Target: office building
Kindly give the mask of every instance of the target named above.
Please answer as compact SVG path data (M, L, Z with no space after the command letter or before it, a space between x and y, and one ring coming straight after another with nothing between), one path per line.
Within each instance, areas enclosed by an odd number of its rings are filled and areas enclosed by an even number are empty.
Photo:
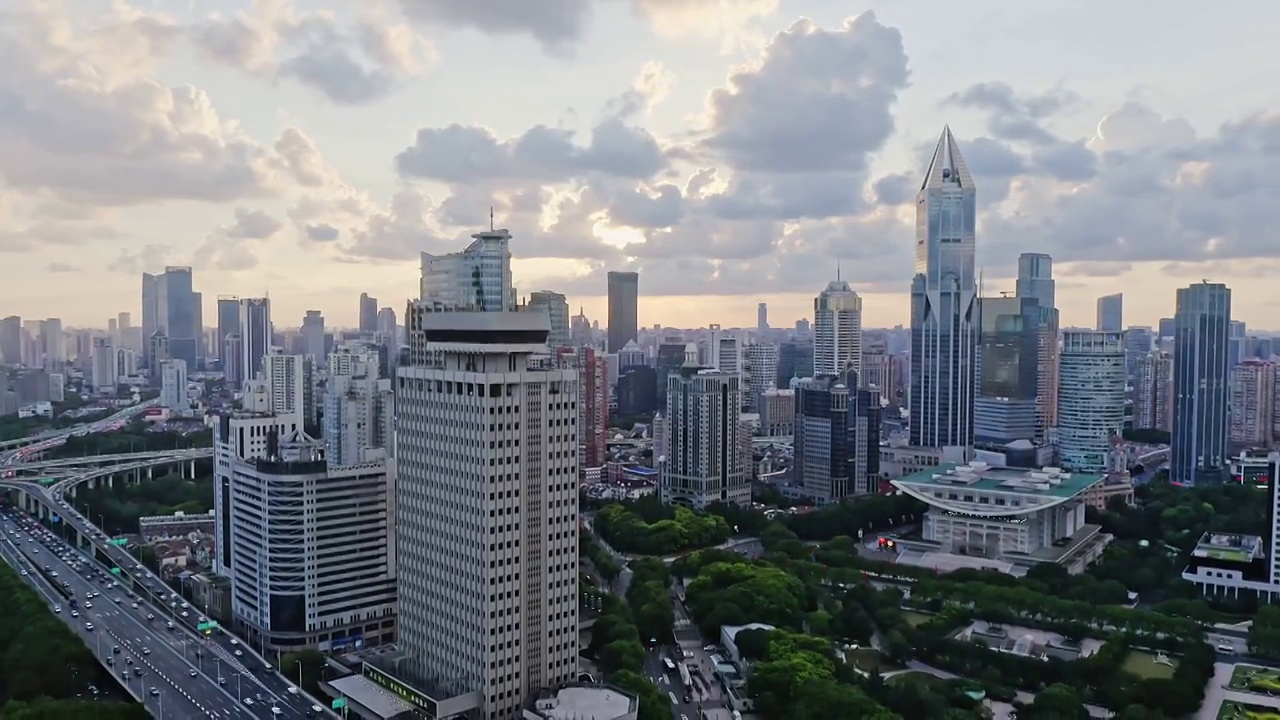
M271 348L269 352L264 356L262 374L268 385L270 398L269 412L279 415L287 415L292 414L305 415L306 397L308 392L306 378L308 374L305 369L304 355L288 354L279 348Z
M944 129L917 197L917 216L915 274L912 285L912 336L910 378L910 445L918 447L972 447L973 437L975 363L979 336L975 258L976 195L973 180L949 128Z
M120 347L115 349L115 374L117 378L131 378L137 375L138 370L137 359L137 355L133 349L126 347Z
M141 287L141 327L144 344L143 351L143 365L149 369L151 368L151 362L149 341L160 328L159 281L159 276L151 273L143 273Z
M156 329L164 332L169 342L169 358L180 359L186 362L189 368L195 369L202 358L202 326L199 294L194 292L192 268L184 266L165 267L164 273L153 277L155 297ZM148 276L144 274L144 303L148 291ZM144 327L146 323L147 309L144 305Z
M473 234L473 241L464 251L443 255L421 253L420 308L430 311L455 310L502 312L513 310L516 304L510 269L510 233L502 228Z
M359 300L358 319L360 333L375 333L377 328L378 299L370 296L366 293L361 293Z
M722 373L742 376L744 367L743 358L743 345L737 333L733 331L722 329L719 324L710 324L705 350L706 366L720 370Z
M303 433L300 415L237 413L220 417L215 428L215 573L231 579L231 608L235 624L247 641L267 654L296 652L307 647L330 653L378 645L395 639L396 600L393 469L381 462L328 468L321 444Z
M1124 330L1123 340L1125 348L1127 374L1131 381L1135 378L1140 360L1150 354L1155 346L1156 337L1151 328L1135 326Z
M115 348L110 337L95 337L92 341L91 363L92 367L91 378L93 392L100 394L115 394L117 382Z
M216 324L214 339L214 352L219 360L219 366L223 373L228 387L237 387L245 375L238 365L244 359L238 355L232 356L226 353L227 336L240 331L240 297L232 295L219 295L216 299Z
M1229 367L1233 367L1243 361L1246 356L1248 341L1248 336L1246 323L1232 320L1229 327L1228 356Z
M609 400L609 389L604 355L594 347L584 346L577 349L577 363L579 388L578 395L578 419L577 428L579 443L579 470L584 473L589 469L601 468L607 463L607 431Z
M607 274L608 290L608 352L616 353L628 343L638 339L638 272L629 272L612 271Z
M790 381L794 378L806 378L814 375L814 347L812 343L798 342L789 342L781 345L779 349L779 361L777 387L786 388L790 386Z
M766 343L755 343L747 346L744 352L744 377L747 391L746 406L751 412L760 412L761 396L767 391L776 388L779 359L779 349L777 345Z
M574 429L578 419L578 376L573 369L530 369L531 357L545 353L549 322L545 314L525 312L436 312L421 307L406 319L411 348L422 347L424 352L398 367L396 382L396 539L400 588L399 647L405 652L396 669L402 679L453 713L470 707L488 718L516 717L524 701L541 690L575 680L578 674L578 440Z
M390 307L383 307L378 311L377 320L377 336L381 342L397 349L403 343L403 338L397 320L396 311Z
M311 356L322 363L326 356L325 321L321 311L315 310L307 310L300 329L303 354Z
M548 315L551 329L548 339L548 346L550 350L554 351L571 346L569 319L569 308L565 296L559 293L544 290L531 293L527 305L527 311L543 312Z
M1100 331L1115 332L1121 332L1123 328L1123 293L1118 293L1097 298L1096 307L1096 323L1095 328Z
M242 382L256 378L263 368L263 358L271 350L274 332L271 315L270 300L266 298L241 298L240 303L239 330L241 351L240 355L241 359L237 369L244 374L238 378Z
M9 316L0 321L0 363L8 365L17 365L22 364L22 322L19 316Z
M1228 419L1227 405L1229 384L1228 347L1232 292L1223 284L1203 282L1177 290L1173 360L1174 368L1174 417L1171 438L1170 481L1186 484L1220 481L1228 469L1227 427Z
M1133 376L1133 405L1132 426L1136 429L1152 429L1170 432L1172 428L1173 412L1173 359L1169 354L1156 351L1151 351L1138 359Z
M1057 426L1059 349L1059 312L1056 307L1056 282L1053 277L1053 262L1049 255L1041 253L1022 253L1019 257L1019 265L1015 297L1034 300L1039 309L1035 311L1035 323L1038 327L1037 336L1036 388L1037 398L1037 435L1032 441L1038 445L1043 441L1048 429Z
M661 493L663 503L686 505L702 510L714 503L745 505L751 500L750 468L742 450L742 433L746 431L741 421L741 376L699 366L694 353L677 372L669 373L664 412L667 454L665 462L658 461Z
M1053 263L1051 256L1041 253L1023 253L1019 255L1015 295L1020 298L1031 298L1036 300L1038 305L1043 308L1056 308L1056 283L1052 275Z
M842 375L851 368L861 377L862 369L862 300L844 280L831 281L814 300L814 375Z
M1276 362L1253 359L1248 359L1231 369L1229 403L1229 443L1248 449L1271 449L1277 446L1277 407L1277 392L1280 388L1277 382L1277 374L1280 370L1280 366Z
M768 316L768 308L767 303L762 302L757 304L757 331L763 333L769 329Z
M1061 466L1076 473L1102 473L1107 472L1113 437L1122 434L1124 423L1126 377L1124 349L1121 332L1083 331L1067 331L1063 336L1059 373L1058 447Z
M148 354L151 364L148 368L150 386L159 388L161 380L160 368L162 364L170 359L169 340L163 331L158 331L148 339Z
M883 342L869 345L864 349L862 365L863 371L861 382L864 388L875 388L879 390L881 397L887 400L892 406L899 407L905 404L904 368L905 358L900 355L889 354Z
M819 504L839 502L851 496L878 490L880 422L879 394L875 388L858 391L856 376L848 374L842 377L820 376L799 381L793 390L795 406L793 480L803 488L804 494Z
M1253 453L1236 458L1236 463L1249 466L1250 478L1238 477L1239 482L1248 482L1254 486L1258 503L1264 505L1267 519L1262 536L1216 531L1205 532L1194 547L1182 572L1182 579L1192 583L1207 597L1238 599L1254 597L1260 602L1273 603L1280 599L1280 488L1280 454L1273 452L1262 459Z
M190 406L187 394L187 383L188 377L186 363L178 358L162 361L160 368L161 382L161 389L159 397L159 404L174 413L180 415L189 414Z
M392 454L394 433L394 402L391 378L380 378L377 353L343 353L343 359L351 362L341 362L336 370L331 368L323 404L325 458L330 468L352 466L388 461Z
M760 422L760 435L769 438L793 438L795 433L796 418L796 393L794 389L771 389L766 391L761 395L759 408Z
M1023 439L1035 445L1043 440L1045 432L1040 404L1039 384L1041 327L1039 301L1029 297L980 298L981 335L979 343L976 397L974 401L974 435L977 442L1004 445Z
M594 344L594 333L590 321L585 314L584 310L580 307L580 312L571 319L571 327L570 332L571 346L575 348L580 348L585 346Z

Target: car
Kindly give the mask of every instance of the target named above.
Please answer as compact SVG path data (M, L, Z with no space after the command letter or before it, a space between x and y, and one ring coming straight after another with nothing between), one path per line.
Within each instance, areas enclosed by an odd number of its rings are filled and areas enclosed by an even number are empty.
M157 697L161 694L158 688L154 686L150 688L149 693L152 697Z
M230 644L234 646L239 644L239 643L238 639L234 638L230 639Z
M127 657L129 658L126 658L126 663L127 665L131 665L135 662L134 661L131 657Z
M135 677L142 677L144 673L142 669L138 667L134 667L133 672Z
M112 651L113 654L119 654L122 652L120 646L116 645L117 646L113 646Z
M29 574L27 570L22 570L21 573L22 576L28 576Z
M166 623L166 627L169 629L174 629L175 627L174 623L170 621Z
M91 602L86 601L83 606L87 609L91 609L93 607Z
M221 676L217 678L219 685L226 685L228 680L224 677L222 677Z
M104 660L105 664L109 666L114 666L114 659L109 657Z
M299 688L294 686L290 686L287 691L290 694L295 696L299 694Z
M53 609L55 613L55 614L59 614L63 611L62 610L61 606L57 605L55 605Z
M93 631L94 627L93 623L89 622L85 623L85 629L88 631Z
M143 648L142 653L144 655L150 655L151 653L150 649L148 648Z
M190 669L192 670L189 670L189 676L194 678L198 676L198 672L194 669Z
M243 699L243 703L247 706L251 706L250 707L254 705L254 700L251 698L247 697Z
M234 655L237 657L242 657L244 653L240 650L238 649L234 651Z
M140 606L138 602L133 602L131 605L133 609L138 609Z
M148 613L147 618L147 620L153 620L155 619L155 615L151 613Z
M79 616L79 612L75 610L72 610L69 615L73 618L78 618Z
M271 706L271 714L274 716L278 716L283 715L283 711L277 706Z

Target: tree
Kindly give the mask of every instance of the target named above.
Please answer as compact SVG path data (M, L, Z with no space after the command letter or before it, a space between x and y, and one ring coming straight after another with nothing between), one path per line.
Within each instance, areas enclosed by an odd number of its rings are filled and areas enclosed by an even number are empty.
M622 689L637 695L639 699L638 720L671 720L671 707L668 697L646 678L638 673L626 670L613 673L609 679L611 683Z
M1024 710L1018 712L1018 720L1088 720L1089 714L1077 691L1070 686L1060 683L1049 686L1037 694L1033 703Z
M755 628L749 628L738 631L733 641L741 658L750 660L763 659L767 653L770 635L772 631Z
M286 654L281 660L280 666L281 674L295 682L301 677L300 687L309 693L316 695L320 694L319 682L323 679L323 675L326 659L322 652L312 649L307 649L299 652Z

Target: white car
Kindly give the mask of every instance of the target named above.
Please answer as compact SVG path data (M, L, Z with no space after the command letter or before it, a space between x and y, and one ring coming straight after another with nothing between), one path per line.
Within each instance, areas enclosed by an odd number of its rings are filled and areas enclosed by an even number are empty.
M234 656L239 657L243 656L243 652L238 649L234 651Z

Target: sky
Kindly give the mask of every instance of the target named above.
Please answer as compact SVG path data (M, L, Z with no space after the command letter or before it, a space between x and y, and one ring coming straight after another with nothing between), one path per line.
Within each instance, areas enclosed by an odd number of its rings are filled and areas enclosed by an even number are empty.
M767 302L774 327L811 315L813 296L838 273L864 297L864 326L907 324L916 192L942 127L949 124L974 175L979 201L977 246L986 295L1012 289L1018 252L1052 254L1064 325L1092 325L1097 296L1123 291L1126 323L1150 325L1173 312L1175 289L1206 278L1233 288L1233 315L1256 329L1280 329L1270 311L1280 298L1280 90L1273 78L1271 28L1280 27L1280 2L1167 0L1158 8L1099 0L850 2L838 0L7 0L0 10L0 315L61 318L69 326L103 327L118 312L140 312L140 273L191 264L210 319L216 295L271 296L276 327L298 325L306 309L320 309L330 326L354 326L361 291L400 312L417 291L420 252L454 252L493 220L511 231L517 290L556 290L605 326L605 275L610 269L640 272L640 324L754 326L756 303Z

